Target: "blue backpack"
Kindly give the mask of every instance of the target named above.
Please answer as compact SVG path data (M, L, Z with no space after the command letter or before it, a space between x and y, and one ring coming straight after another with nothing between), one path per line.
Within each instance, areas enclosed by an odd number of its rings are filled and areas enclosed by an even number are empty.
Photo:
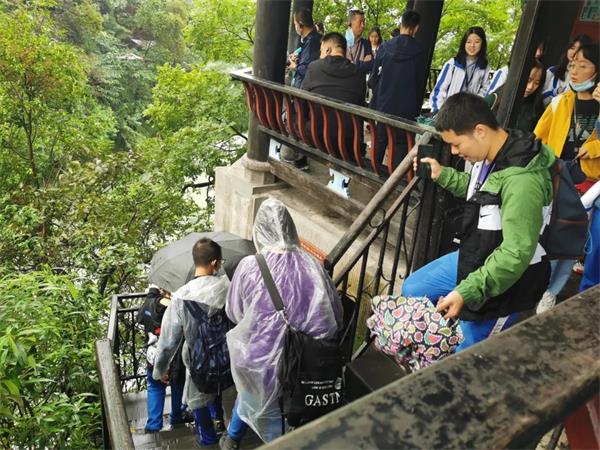
M585 178L578 166L576 161L565 162L557 158L555 162L550 168L553 187L553 194L552 211L549 225L545 229L540 241L550 259L576 259L583 256L588 234L588 217L574 183L582 182Z
M226 340L226 333L233 327L233 323L228 319L223 309L209 317L204 305L200 303L184 299L184 317L194 322L188 326L185 326L185 330L192 335L185 336L190 352L190 365L189 369L193 382L201 393L219 393L234 384L231 371L229 351Z

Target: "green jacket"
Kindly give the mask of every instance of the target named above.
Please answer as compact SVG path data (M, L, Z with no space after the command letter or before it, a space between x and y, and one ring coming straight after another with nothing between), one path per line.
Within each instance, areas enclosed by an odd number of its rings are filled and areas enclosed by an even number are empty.
M507 141L496 158L494 169L482 187L480 193L490 193L500 198L501 229L497 232L499 245L490 249L483 257L485 262L460 281L456 289L464 297L466 307L478 310L490 299L501 295L514 285L522 276L528 267L537 248L544 217L543 207L551 204L553 194L549 168L553 163L555 158L552 150L538 142L534 143L532 134L511 130ZM459 198L466 199L471 175L451 168L444 167L436 182ZM464 252L463 243L463 236L460 252ZM471 246L469 251L473 251L478 246Z

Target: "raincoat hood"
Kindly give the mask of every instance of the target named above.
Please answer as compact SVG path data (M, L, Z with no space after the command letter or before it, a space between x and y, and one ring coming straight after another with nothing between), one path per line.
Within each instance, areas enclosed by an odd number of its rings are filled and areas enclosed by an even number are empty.
M258 252L263 253L270 251L281 251L297 249L300 247L300 243L296 228L289 212L283 203L275 199L267 199L260 207L256 215L253 231L253 240Z

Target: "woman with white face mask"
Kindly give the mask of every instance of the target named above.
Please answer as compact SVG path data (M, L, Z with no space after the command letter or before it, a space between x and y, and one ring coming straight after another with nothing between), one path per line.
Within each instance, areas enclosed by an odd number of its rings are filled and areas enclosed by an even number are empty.
M543 90L544 104L546 106L551 102L552 98L564 92L569 86L569 72L568 67L573 61L575 55L581 46L590 45L594 42L589 36L583 34L574 37L570 43L568 48L562 56L558 65L552 66L547 69L546 75L546 79Z
M600 179L600 144L594 129L599 111L599 103L593 99L592 93L599 79L598 72L599 45L584 45L578 50L569 66L569 88L563 93L554 98L543 114L534 131L535 135L554 150L556 155L565 161L579 159L581 163L581 168L587 179L593 181Z
M598 69L599 49L598 45L584 45L578 49L569 65L569 88L563 93L553 98L534 130L536 137L553 149L556 156L565 161L576 161L581 169L584 180L576 180L578 189L582 194L600 179L600 143L595 127L598 117L600 106L592 94L599 80ZM545 311L555 304L557 296L569 279L574 260L552 261L552 272L549 285L537 309L538 313Z

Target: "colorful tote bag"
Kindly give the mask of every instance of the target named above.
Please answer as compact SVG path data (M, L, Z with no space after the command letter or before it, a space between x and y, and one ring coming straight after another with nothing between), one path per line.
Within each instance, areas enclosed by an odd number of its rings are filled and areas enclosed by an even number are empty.
M371 301L373 315L367 319L367 325L375 339L374 343L377 349L393 357L398 364L406 367L413 371L429 366L434 362L452 354L464 338L458 322L445 320L442 314L436 312L435 307L426 297L376 296Z

